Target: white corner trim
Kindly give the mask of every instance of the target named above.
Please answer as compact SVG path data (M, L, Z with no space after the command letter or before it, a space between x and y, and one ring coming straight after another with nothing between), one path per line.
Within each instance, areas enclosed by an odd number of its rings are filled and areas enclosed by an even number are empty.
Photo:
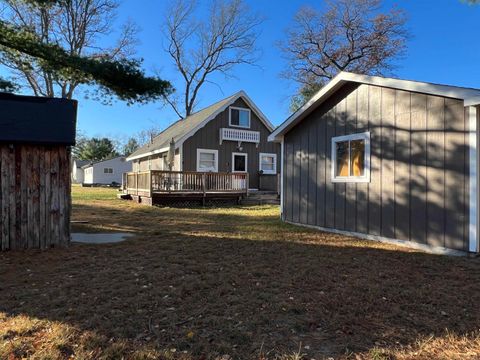
M331 228L327 228L318 226L299 223L288 221L284 222L295 225L318 230L326 232L359 238L361 239L374 241L396 245L423 251L427 253L435 254L439 255L460 256L466 256L467 252L438 246L434 246L422 244L411 241L397 239L384 237L380 236L348 231L340 230Z
M233 173L247 173L248 171L248 155L247 153L233 152L232 153L232 157L231 168ZM235 171L234 167L235 161L234 163L235 156L243 156L245 159L245 171Z
M259 152L259 171L263 171L263 174L268 175L273 175L277 173L277 154L275 153L265 153L261 152L260 154ZM262 164L262 157L264 156L268 156L273 157L274 161L273 166L274 164L273 170L269 171L270 170L264 170L261 168Z
M467 111L469 123L469 252L479 252L478 241L478 190L477 188L478 184L477 153L477 109L472 106L467 108Z
M218 172L218 150L216 149L203 149L197 148L197 153L196 166L197 172L203 172L207 171ZM208 170L200 170L199 166L200 164L200 153L205 153L214 154L215 156L215 165L214 169Z
M229 118L229 126L232 127L240 128L245 129L250 129L251 127L251 111L249 108L245 108L239 107L229 106L228 110ZM248 126L234 125L231 120L232 120L231 113L232 110L245 111L249 112L248 113ZM240 118L240 113L239 115L239 120Z
M370 150L370 132L366 131L368 132L356 133L342 136L332 137L331 140L331 182L336 183L353 183L370 182L370 157L371 159ZM338 142L348 141L352 141L355 140L365 140L365 155L364 153L365 175L363 176L353 176L341 177L335 176L336 172L336 148L335 144ZM350 169L350 153L349 155L349 171Z

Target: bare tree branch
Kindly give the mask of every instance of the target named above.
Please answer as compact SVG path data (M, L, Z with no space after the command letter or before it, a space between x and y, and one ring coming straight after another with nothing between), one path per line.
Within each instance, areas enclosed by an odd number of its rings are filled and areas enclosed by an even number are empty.
M406 17L404 12L395 7L384 13L380 12L381 0L333 0L327 3L327 7L322 13L308 7L303 8L294 16L294 25L287 33L287 40L280 44L288 62L288 68L282 75L300 84L300 102L309 100L302 97L302 93L307 96L313 95L311 89L317 89L341 71L349 71L363 74L384 75L394 70L394 60L402 56L406 48L406 41L409 35L405 29Z
M184 88L181 101L177 98L164 99L182 119L192 113L196 104L200 90L212 74L218 73L228 76L236 65L243 64L253 65L258 57L255 45L258 35L258 28L263 19L257 15L251 13L242 0L217 0L212 3L208 20L203 22L196 20L196 0L180 0L173 3L169 10L163 31L167 41L166 51L172 59L184 83ZM179 109L179 103L183 103L183 110Z
M113 47L102 47L97 45L102 37L111 36L112 28L119 2L115 0L70 0L60 2L54 6L33 6L27 2L20 0L4 0L3 15L10 23L32 30L44 44L60 44L70 55L79 56L86 56L99 59L116 59L125 58L133 54L133 47L136 41L137 28L133 23L129 22L123 26L117 42ZM51 96L59 96L71 99L80 83L72 78L67 79L61 78L51 71L44 68L41 61L14 51L7 52L7 54L0 59L1 63L11 69L16 78L23 81L36 95Z

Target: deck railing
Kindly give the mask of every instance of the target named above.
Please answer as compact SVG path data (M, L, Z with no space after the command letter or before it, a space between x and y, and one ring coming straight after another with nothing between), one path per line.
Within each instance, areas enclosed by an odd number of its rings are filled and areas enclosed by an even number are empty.
M155 193L195 193L199 194L216 193L247 193L248 187L248 173L229 173L207 172L170 171L150 170L152 171L135 172L131 172L123 174L123 188L126 193L134 195L152 196Z

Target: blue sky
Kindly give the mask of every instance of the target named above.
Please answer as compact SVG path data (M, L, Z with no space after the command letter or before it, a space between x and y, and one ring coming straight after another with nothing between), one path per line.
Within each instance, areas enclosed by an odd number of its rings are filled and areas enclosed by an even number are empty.
M395 72L396 76L402 78L480 88L480 48L478 41L480 34L480 6L470 6L458 0L414 0L392 1L386 0L385 7L396 3L406 11L409 17L408 26L412 36L408 43L408 50L405 58L398 61L398 68ZM285 65L276 43L284 37L284 31L291 23L293 15L302 5L321 6L322 1L264 0L246 0L252 10L262 14L265 18L258 44L262 54L257 67L247 66L240 66L235 70L236 78L231 79L215 78L221 89L216 86L207 86L200 91L199 108L206 106L241 89L245 90L266 115L274 125L279 125L288 115L289 96L293 93L295 85L279 76ZM108 107L83 98L78 95L79 105L78 127L89 136L112 136L118 138L125 138L130 134L152 126L165 127L177 119L174 113L168 108L159 103L154 104L129 106L117 101ZM119 23L129 18L134 20L142 29L139 36L138 56L145 59L144 66L148 73L156 72L175 85L176 74L169 59L163 51L160 27L166 1L156 0L123 0L118 19Z

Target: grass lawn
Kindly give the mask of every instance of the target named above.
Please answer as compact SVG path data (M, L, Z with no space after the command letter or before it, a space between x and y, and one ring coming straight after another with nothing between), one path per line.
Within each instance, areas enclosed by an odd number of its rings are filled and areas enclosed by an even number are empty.
M113 231L132 232L137 235L122 243L103 245L74 244L67 249L0 253L0 359L237 359L480 359L480 259L437 256L393 246L314 231L281 223L278 218L279 208L274 206L197 209L153 208L115 199L115 190L73 187L73 220L87 220L88 224L74 224L73 231L107 232Z

